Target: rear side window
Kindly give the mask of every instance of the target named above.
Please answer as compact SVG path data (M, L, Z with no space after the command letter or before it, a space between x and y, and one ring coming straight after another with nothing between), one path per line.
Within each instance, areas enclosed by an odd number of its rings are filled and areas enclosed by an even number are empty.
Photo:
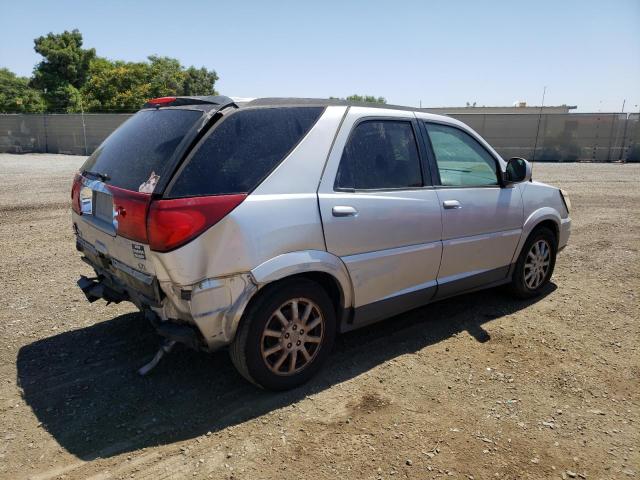
M423 185L420 163L415 137L411 123L403 121L373 120L358 124L352 132L343 152L336 178L335 187L341 189L354 189L358 190L419 187Z
M289 108L265 108L241 110L234 113L220 123L203 142L179 174L169 194L170 197L179 197L244 193L252 191L287 155L296 146L317 120L323 111L323 107L291 107Z
M434 152L442 186L489 186L498 184L496 161L476 140L466 133L454 127L437 124L425 123Z
M143 185L157 182L156 176L163 176L165 165L187 133L201 116L202 112L184 109L156 109L140 111L125 122L109 136L87 160L81 170L108 175L107 183L125 189L135 191L144 190Z

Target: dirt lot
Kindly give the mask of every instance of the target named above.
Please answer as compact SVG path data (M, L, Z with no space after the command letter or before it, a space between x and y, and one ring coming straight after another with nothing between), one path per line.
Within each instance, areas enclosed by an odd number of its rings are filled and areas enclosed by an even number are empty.
M134 371L154 354L156 341L151 330L129 305L88 304L74 283L80 273L90 273L74 250L68 202L71 177L83 159L50 155L0 156L0 477L5 478L275 478L288 479L311 478L461 478L568 478L613 479L640 477L640 306L640 165L536 164L533 177L568 189L573 203L573 234L568 247L559 257L553 284L543 297L531 302L514 301L495 289L444 301L340 338L325 371L306 387L282 395L259 391L238 377L224 351L213 355L177 350L147 378L139 378Z

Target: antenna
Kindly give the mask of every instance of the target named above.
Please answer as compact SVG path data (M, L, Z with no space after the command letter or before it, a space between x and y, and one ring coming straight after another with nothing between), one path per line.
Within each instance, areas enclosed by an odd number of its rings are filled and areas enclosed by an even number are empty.
M533 155L532 160L532 172L533 170L533 164L535 161L537 146L539 135L541 120L542 111L543 109L546 92L546 86L544 86L543 91L541 104L539 112L538 120L537 125L536 139L535 139Z

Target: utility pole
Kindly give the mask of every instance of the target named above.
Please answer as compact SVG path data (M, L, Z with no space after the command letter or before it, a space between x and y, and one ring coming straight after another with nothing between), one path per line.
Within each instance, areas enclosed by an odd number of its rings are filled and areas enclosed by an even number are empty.
M48 113L46 110L43 115L44 132L45 136L45 152L43 153L49 153L48 148L48 131L47 133L48 127L48 116L47 118ZM47 92L47 88L45 86L44 91L45 97Z
M84 114L84 110L82 100L80 97L80 101L81 115L83 132L84 144L84 148L85 156L88 155L87 142L86 134L86 130Z
M535 161L536 151L538 142L540 127L542 111L543 109L546 92L546 86L544 86L542 97L541 105L540 107L538 120L537 127L536 139L535 139L532 163Z

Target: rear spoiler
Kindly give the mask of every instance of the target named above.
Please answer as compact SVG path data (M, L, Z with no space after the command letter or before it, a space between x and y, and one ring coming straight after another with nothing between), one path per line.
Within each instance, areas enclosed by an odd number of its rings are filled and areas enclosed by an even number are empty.
M235 105L235 102L229 97L221 95L215 96L170 96L151 99L146 102L142 108L156 108L174 106L195 105L210 104L219 106L218 110L230 105Z

